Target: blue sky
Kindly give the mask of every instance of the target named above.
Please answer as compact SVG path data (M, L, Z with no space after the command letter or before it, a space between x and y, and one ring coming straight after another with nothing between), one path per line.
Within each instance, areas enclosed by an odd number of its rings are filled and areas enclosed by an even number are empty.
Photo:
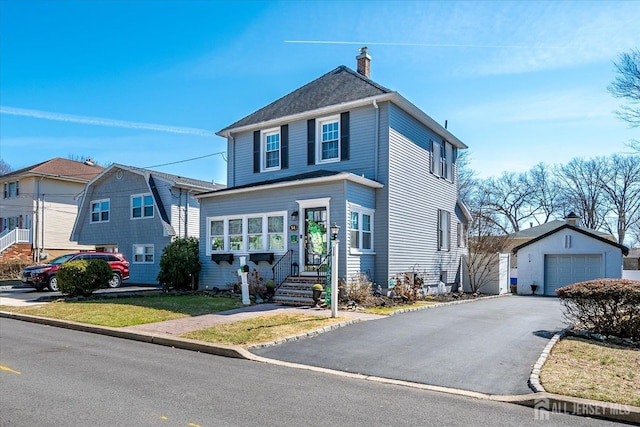
M621 53L640 46L640 2L504 2L383 2L321 2L109 1L1 0L0 7L0 157L15 170L55 157L90 156L102 164L116 163L144 167L181 162L156 168L165 172L221 183L226 182L226 164L220 152L226 151L226 141L213 133L342 64L354 69L359 46L368 45L371 58L371 79L400 93L440 123L448 120L448 129L470 147L473 168L482 178L506 171L524 171L539 162L562 163L579 156L589 157L627 151L626 142L640 138L640 128L632 129L613 114L620 102L605 91L614 76L613 62Z

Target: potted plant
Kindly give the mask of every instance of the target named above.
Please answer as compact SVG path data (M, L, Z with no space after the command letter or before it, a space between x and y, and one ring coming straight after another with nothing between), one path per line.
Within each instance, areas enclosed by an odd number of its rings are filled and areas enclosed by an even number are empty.
M538 286L535 281L531 285L532 294L535 294Z
M266 288L266 299L269 301L271 301L275 293L275 285L273 281L274 280L270 280L265 283Z
M317 283L313 285L313 294L314 306L317 306L322 293L324 290L322 284Z

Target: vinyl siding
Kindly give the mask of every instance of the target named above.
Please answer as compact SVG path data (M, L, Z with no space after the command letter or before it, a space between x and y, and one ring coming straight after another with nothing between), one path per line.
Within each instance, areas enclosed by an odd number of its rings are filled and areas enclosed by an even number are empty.
M398 108L392 105L390 109L389 186L389 279L396 273L411 271L418 271L425 274L428 285L437 285L441 271L447 271L447 282L455 282L459 269L461 249L457 247L457 220L456 211L457 193L456 184L430 174L430 139L438 138L434 133ZM450 212L450 250L442 251L437 248L438 209Z
M199 203L188 190L173 188L171 191L171 203L170 207L171 211L170 216L172 225L176 233L176 237L194 237L199 238Z
M346 171L372 179L374 175L374 156L371 155L371 151L374 146L375 130L375 109L371 106L350 110L350 160L312 165L307 165L307 120L301 120L289 123L289 168L259 173L253 173L253 131L241 133L233 136L233 141L228 144L229 152L234 154L229 156L228 182L230 186L239 186L293 175L317 170Z
M337 223L341 226L339 238L341 242L345 242L346 225L345 186L344 182L337 182L313 185L302 185L233 195L233 194L201 199L200 229L202 230L200 242L200 258L202 265L202 270L200 276L200 288L213 287L223 288L239 280L236 271L239 267L239 258L247 253L234 253L234 260L233 265L223 262L219 264L213 262L207 252L208 243L207 236L208 227L207 218L212 217L241 216L252 214L286 211L285 225L286 243L285 249L293 249L293 261L302 265L300 259L300 236L304 231L302 213L296 223L291 221L291 212L299 210L298 201L326 198L330 196L329 218L330 224ZM262 262L258 265L248 262L252 269L256 268L262 277L268 280L272 277L271 265ZM346 274L346 261L345 244L341 243L340 252L340 278ZM298 236L298 242L292 244L289 237L294 234ZM289 226L294 224L299 228L295 231L290 231ZM276 260L281 256L276 254Z
M104 176L100 181L95 183L90 187L81 207L81 213L76 226L76 236L80 244L103 245L117 245L118 251L123 254L130 263L130 276L129 283L157 284L156 278L159 271L159 262L162 250L170 241L170 237L163 236L163 228L157 206L154 206L154 214L153 218L131 219L131 195L149 193L149 188L144 176L127 171L123 171L120 179L118 177L119 169ZM110 222L98 223L90 223L90 201L110 198ZM133 244L154 244L154 264L140 264L134 263ZM168 186L158 184L159 190L163 192L168 192Z
M374 240L372 241L374 253L360 253L351 250L350 218L352 207L357 206L364 208L375 210L376 202L376 194L374 189L351 183L346 183L346 187L347 201L345 223L347 226L344 235L346 252L347 272L347 279L358 273L367 273L375 282L375 271L374 271L376 259L375 251L377 251L375 238L378 232L377 221L377 212L374 212L373 219L373 229L372 236Z
M25 217L29 217L31 222L32 236L32 243L37 247L43 247L45 252L49 250L68 250L69 252L92 249L92 246L79 245L75 242L70 241L70 236L77 214L77 201L75 197L84 189L84 184L65 181L49 178L39 178L28 177L20 179L20 196L16 198L2 199L0 194L0 217L23 216L23 228L25 224ZM42 218L44 218L44 247L42 243ZM36 205L38 198L40 202ZM17 180L14 178L9 181ZM38 211L36 215L36 206Z

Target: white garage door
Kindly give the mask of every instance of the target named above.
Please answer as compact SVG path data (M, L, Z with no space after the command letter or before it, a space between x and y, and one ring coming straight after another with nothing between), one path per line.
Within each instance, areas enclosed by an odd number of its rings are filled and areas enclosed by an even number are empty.
M603 277L603 271L602 254L588 254L586 255L545 255L545 295L555 295L555 289L574 283Z

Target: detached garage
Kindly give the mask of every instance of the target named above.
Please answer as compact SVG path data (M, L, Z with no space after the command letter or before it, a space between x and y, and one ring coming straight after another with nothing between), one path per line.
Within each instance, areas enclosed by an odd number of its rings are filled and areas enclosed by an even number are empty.
M517 255L518 294L532 294L532 289L535 289L535 294L555 296L556 289L573 283L600 278L622 278L623 255L628 254L628 248L590 230L571 225L567 223L514 248L513 252Z

